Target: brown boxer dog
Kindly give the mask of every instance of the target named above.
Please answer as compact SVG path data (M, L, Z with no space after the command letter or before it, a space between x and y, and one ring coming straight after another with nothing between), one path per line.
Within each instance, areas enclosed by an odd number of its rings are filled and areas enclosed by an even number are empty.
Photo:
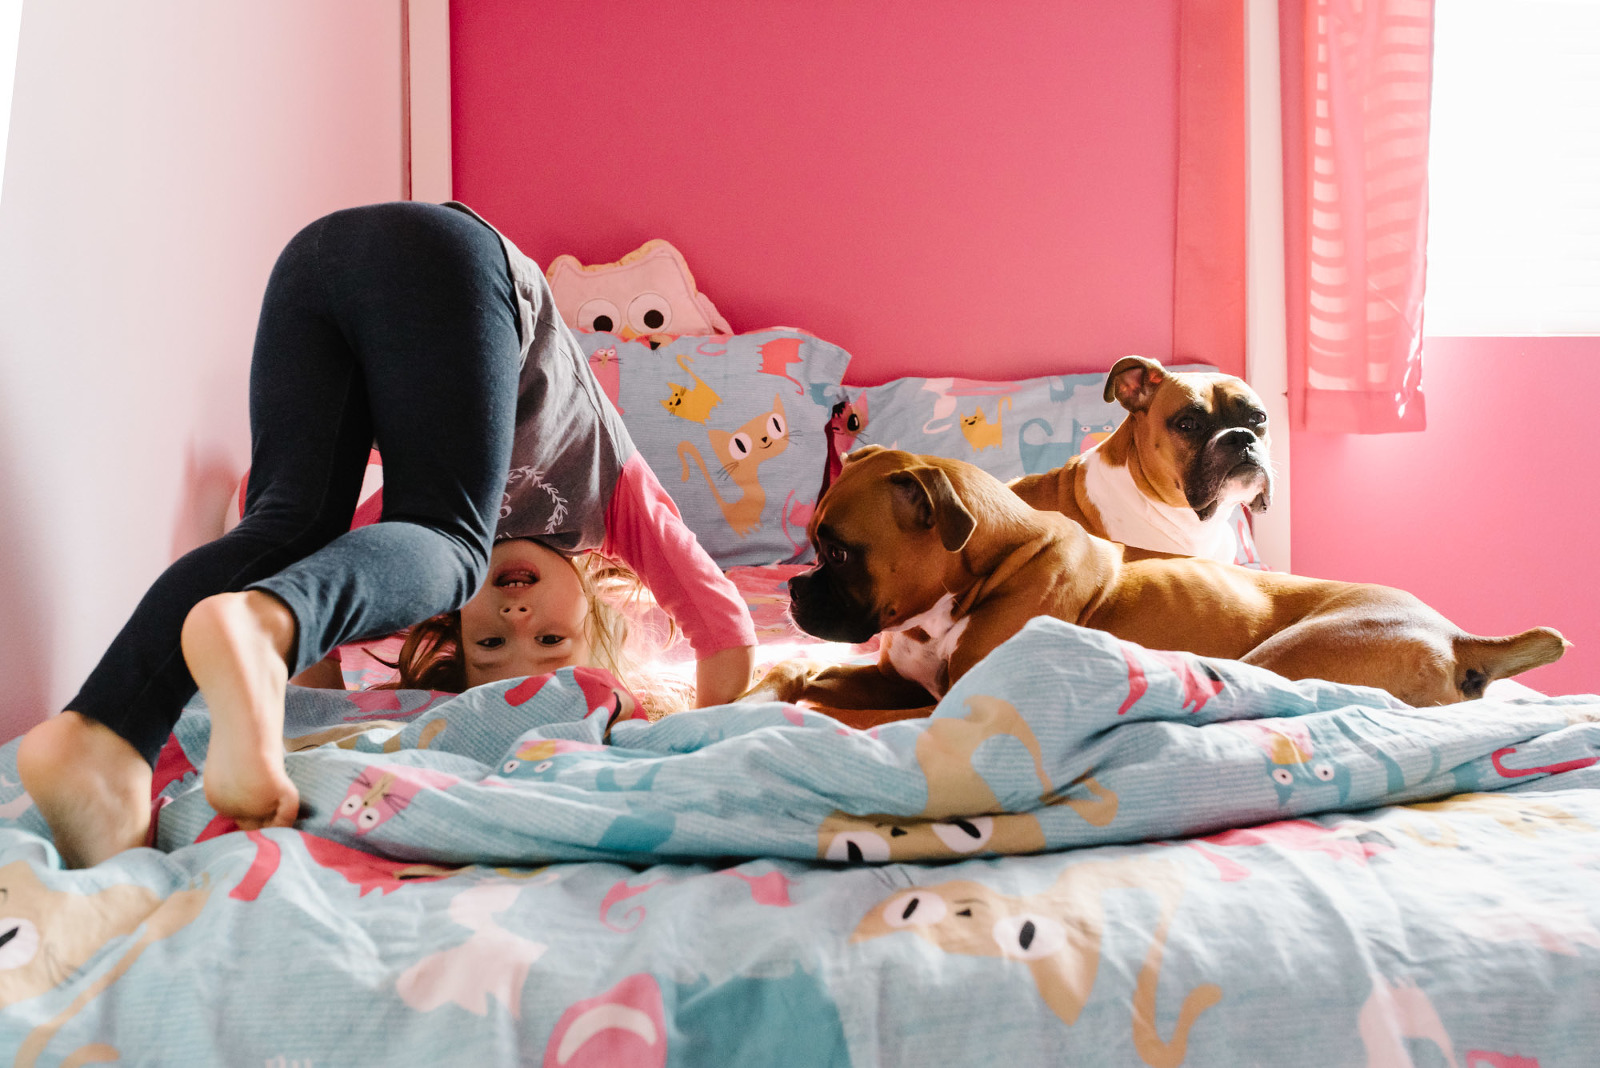
M1270 505L1273 490L1266 412L1257 394L1242 379L1226 374L1169 371L1156 360L1131 355L1116 362L1106 377L1104 400L1118 402L1130 412L1109 438L1055 470L1011 480L1011 489L1036 509L1060 512L1080 523L1089 533L1131 546L1233 563L1237 541L1227 521L1236 503L1260 513Z
M1503 639L1469 636L1409 593L1390 588L1300 577L1127 547L1092 535L1065 515L1033 509L992 475L969 463L870 446L852 452L815 509L807 532L818 557L814 568L790 579L791 617L806 632L831 641L860 642L883 633L878 663L824 667L797 660L777 665L748 696L808 702L857 727L920 715L983 657L1036 615L1049 615L1151 648L1245 661L1294 679L1314 678L1378 687L1413 705L1446 704L1480 696L1488 683L1559 659L1568 645L1558 632L1541 626Z

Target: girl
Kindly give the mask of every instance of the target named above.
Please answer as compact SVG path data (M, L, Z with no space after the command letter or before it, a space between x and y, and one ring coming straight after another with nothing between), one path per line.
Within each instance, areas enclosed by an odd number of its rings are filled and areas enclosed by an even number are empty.
M210 805L245 829L293 824L299 793L284 771L282 727L286 682L345 642L388 634L466 604L489 579L485 598L461 616L468 680L489 681L585 654L580 638L544 610L572 598L544 596L566 578L549 560L595 548L630 565L687 635L697 655L697 704L726 703L746 688L753 662L754 629L743 601L695 539L642 459L554 308L541 270L468 208L403 202L336 211L292 238L269 278L253 352L250 381L251 467L244 517L228 534L181 557L158 578L67 710L28 731L17 753L19 773L69 866L89 866L146 840L153 764L183 706L198 687L213 719L203 785ZM382 521L348 531L373 440L385 459ZM512 540L490 571L491 537Z
M497 679L547 673L568 666L586 665L603 668L625 683L652 718L686 707L694 699L694 690L676 677L640 671L630 641L630 625L620 606L641 592L637 577L595 554L566 559L532 540L508 539L496 542L490 558L489 579L466 606L422 622L411 628L394 664L398 677L376 688L428 689L456 693ZM325 660L324 682L309 679L310 671L291 681L343 689L340 664Z

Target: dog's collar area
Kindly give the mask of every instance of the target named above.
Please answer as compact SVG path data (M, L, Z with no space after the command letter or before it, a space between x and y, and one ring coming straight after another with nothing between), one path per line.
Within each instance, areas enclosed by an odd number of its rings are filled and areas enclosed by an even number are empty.
M1110 464L1099 455L1086 455L1083 466L1088 497L1096 503L1109 540L1153 550L1207 558L1231 563L1235 555L1232 532L1220 507L1204 521L1189 507L1179 508L1153 500L1139 489L1127 467Z
M919 628L927 634L929 639L936 640L941 637L954 625L955 594L946 592L932 607L897 624L882 628L885 633L903 633Z

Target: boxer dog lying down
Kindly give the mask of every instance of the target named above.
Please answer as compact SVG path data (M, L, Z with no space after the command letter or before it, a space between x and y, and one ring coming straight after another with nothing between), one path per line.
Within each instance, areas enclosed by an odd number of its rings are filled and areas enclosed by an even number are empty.
M1382 688L1411 705L1445 704L1481 696L1488 683L1557 660L1568 645L1557 631L1541 627L1500 639L1469 636L1409 593L1383 586L1320 580L1133 548L1091 535L1066 515L1035 510L988 472L965 462L869 446L852 452L816 507L807 532L817 554L816 567L790 580L791 616L802 630L828 641L859 642L883 633L878 663L822 667L792 660L773 667L747 696L812 704L855 727L921 715L977 662L1036 615L1049 615L1151 648L1242 660L1294 679L1315 678Z

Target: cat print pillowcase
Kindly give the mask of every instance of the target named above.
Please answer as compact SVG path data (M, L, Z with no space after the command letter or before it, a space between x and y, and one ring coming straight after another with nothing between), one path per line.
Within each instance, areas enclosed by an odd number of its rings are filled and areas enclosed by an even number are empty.
M1119 404L1104 400L1105 373L1087 373L1009 380L903 377L875 387L848 387L844 406L834 419L833 434L840 454L860 445L873 444L968 461L1003 480L1050 470L1109 436L1127 413ZM1214 367L1189 363L1171 368L1183 371L1216 371Z
M576 335L602 387L619 410L635 444L713 559L722 567L809 561L812 557L805 530L823 480L828 453L827 425L833 408L843 399L842 379L850 358L845 350L792 327L741 334L679 337L652 348L647 340L629 341L611 333L576 331Z

